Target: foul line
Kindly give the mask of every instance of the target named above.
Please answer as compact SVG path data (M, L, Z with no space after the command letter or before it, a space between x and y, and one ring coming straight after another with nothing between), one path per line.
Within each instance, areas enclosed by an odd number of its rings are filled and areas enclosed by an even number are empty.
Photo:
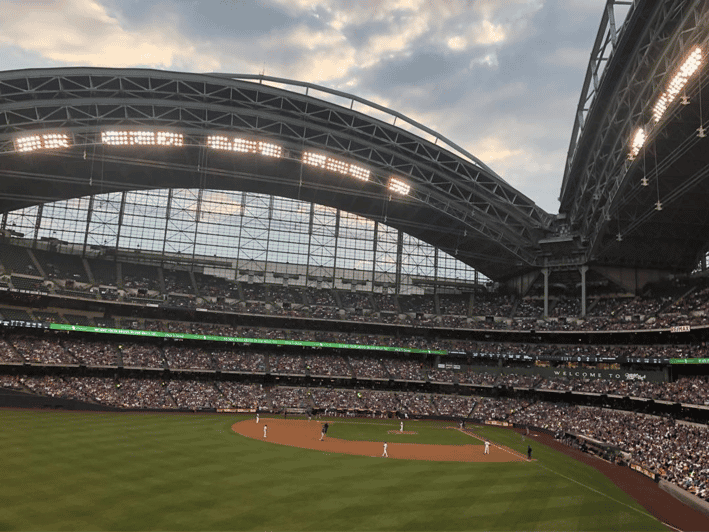
M545 469L550 472L577 484L592 491L617 503L627 507L636 512L646 516L648 515L664 525L678 532L683 532L682 530L667 523L659 519L645 510L646 509L641 510L621 501L576 480L555 471L543 465L536 460L538 466ZM500 445L495 444L491 442L491 444L514 455L517 455L523 458L525 458L523 454L517 452ZM475 434L459 428L456 428L461 432L479 440L484 441L482 438Z
M543 465L538 462L538 466L548 471L568 480L588 489L621 505L625 506L642 515L650 516L659 522L677 531L682 532L681 529L677 528L662 521L645 510L646 509L641 510L621 501L578 481L570 477L566 476Z
M524 459L522 460L530 461L523 454L513 450L504 446L499 445L489 440L486 440L471 432L468 432L463 429L457 428L455 429L473 438L477 439L481 441L489 441L491 445L512 455Z

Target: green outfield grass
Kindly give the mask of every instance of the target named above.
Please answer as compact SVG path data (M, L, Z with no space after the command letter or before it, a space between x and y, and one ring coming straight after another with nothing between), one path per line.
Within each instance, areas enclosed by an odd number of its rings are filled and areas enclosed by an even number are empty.
M391 420L343 420L338 418L329 425L328 436L347 440L401 443L436 444L457 445L482 445L484 442L454 429L456 425L452 423L446 423L429 421L409 420L405 422L404 432L416 432L416 434L402 434L398 433L400 426L399 421Z
M83 413L0 410L0 450L2 469L0 488L0 530L477 530L662 530L663 526L597 471L533 442L535 462L481 464L393 460L335 454L278 445L237 435L229 429L239 416L112 413ZM526 445L516 433L495 428L480 428L489 438L524 452ZM437 431L442 436L456 431Z

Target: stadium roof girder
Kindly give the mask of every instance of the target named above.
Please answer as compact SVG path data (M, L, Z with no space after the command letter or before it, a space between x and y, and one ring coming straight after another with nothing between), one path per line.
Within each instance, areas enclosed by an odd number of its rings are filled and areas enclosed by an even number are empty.
M535 261L535 247L553 218L497 176L478 160L438 135L433 143L404 129L349 108L261 83L234 79L229 75L200 75L130 69L75 68L0 72L0 153L7 162L14 151L13 140L20 134L43 130L72 133L75 147L66 153L77 159L89 150L96 161L108 157L110 149L98 149L100 131L108 127L135 128L164 128L178 130L202 149L206 134L245 134L273 140L300 157L305 149L320 150L368 166L381 176L400 175L413 184L411 197L404 200L415 217L420 206L438 213L439 223L452 226L458 233L455 249L463 250L463 260L490 277L511 272L480 263L479 256L497 257L503 262L530 267ZM28 156L36 167L20 169L4 164L3 174L21 179L54 179L53 189L62 199L76 189L59 191L63 178L65 186L77 184L77 175L59 176L33 154ZM142 150L140 158L125 152L111 159L112 163L150 166L150 158ZM0 186L0 200L5 211L22 198L22 193ZM445 240L450 227L428 226L429 243ZM300 84L362 104L367 101L314 85ZM187 175L196 171L191 159L171 161ZM52 195L26 194L23 205L49 200ZM405 120L410 127L421 126L396 113L393 120ZM165 169L171 163L160 156L157 163ZM221 169L205 167L199 171L206 174ZM265 184L276 176L260 176ZM488 249L489 253L477 253L475 249ZM75 163L65 165L79 172ZM370 103L380 112L388 110Z
M575 123L562 191L562 213L566 213L570 222L587 245L586 262L635 264L639 267L658 267L674 271L691 271L705 246L693 235L683 234L684 207L700 190L700 183L708 177L706 170L707 158L702 157L696 132L697 123L690 120L691 108L682 111L676 103L650 131L640 154L633 160L628 159L630 141L634 128L651 122L651 107L691 47L699 44L709 50L709 9L704 1L663 0L659 2L641 1L634 3L599 85L592 87L595 92L591 106L586 108L585 123ZM652 238L643 225L656 226L659 219L672 226L663 232L673 235L674 242L683 242L690 247L678 255L676 248L667 241L655 240L656 249L648 255L642 239ZM587 105L590 92L588 79L579 103L579 109ZM642 178L650 175L658 177L651 187L643 187ZM697 96L697 83L686 86L687 96ZM660 194L664 210L660 213L654 206ZM595 47L588 72L592 69L598 51ZM605 17L598 35L608 30ZM689 161L700 159L699 167L691 167ZM699 233L709 234L709 225L704 225ZM702 190L702 198L709 201L709 194ZM655 199L650 198L649 188L655 192ZM708 98L705 86L703 98Z

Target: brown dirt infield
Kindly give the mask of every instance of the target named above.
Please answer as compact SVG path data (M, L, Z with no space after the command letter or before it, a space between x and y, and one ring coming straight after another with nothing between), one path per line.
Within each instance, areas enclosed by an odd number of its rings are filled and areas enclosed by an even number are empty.
M351 441L328 437L320 441L322 425L320 421L289 420L270 418L262 418L258 424L252 419L238 422L232 425L232 430L244 436L273 443L328 452L374 457L381 457L383 452L383 442ZM511 462L515 461L526 462L527 458L513 450L501 446L491 445L489 454L484 455L484 445L443 445L396 443L388 442L388 458L395 459L438 461L482 462ZM264 423L268 426L267 439L263 439L263 430Z

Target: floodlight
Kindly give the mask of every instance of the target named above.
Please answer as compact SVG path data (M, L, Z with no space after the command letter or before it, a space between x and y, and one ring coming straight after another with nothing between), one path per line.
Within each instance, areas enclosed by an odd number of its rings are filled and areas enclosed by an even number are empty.
M44 148L46 149L69 148L69 138L67 134L61 134L56 133L52 134L43 134L42 137Z
M360 180L364 181L368 181L370 177L371 173L368 169L351 164L349 167L349 174L354 177Z
M259 150L259 144L258 142L240 138L233 139L232 149L235 151L245 153L257 153Z
M208 147L215 149L222 150L231 150L231 141L227 137L223 136L208 136L207 143Z
M163 146L171 146L180 147L184 145L184 138L182 134L170 132L162 131L157 132L145 130L108 130L102 132L101 137L104 144L115 146L126 146L130 145L145 146L152 146L156 145Z
M646 134L644 129L639 127L636 131L631 144L630 154L629 155L631 159L636 157L646 140Z
M102 141L104 144L116 146L137 145L155 145L155 134L150 131L138 131L116 130L102 131Z
M129 141L128 131L102 131L102 143L110 145L127 145Z
M391 191L401 195L408 195L410 191L411 187L404 181L400 179L395 177L391 177L387 188Z
M328 157L326 161L326 169L338 173L343 174L347 174L349 170L349 163L339 160Z
M184 138L182 134L169 132L157 132L157 144L163 146L171 146L180 147L184 146Z
M242 153L256 153L272 157L282 157L282 147L276 144L240 138L232 138L221 135L216 135L207 137L207 146L214 149L229 151L234 151Z
M155 145L155 133L148 131L133 131L129 133L130 145Z
M59 133L49 133L51 134L31 135L17 138L14 142L16 151L21 152L29 152L44 149L52 149L65 148L69 147L69 137L67 134Z
M316 167L325 168L327 159L326 155L319 154L312 152L303 152L303 163Z
M260 141L258 144L258 148L261 154L266 156L279 158L282 157L282 148L275 144Z
M21 152L28 152L43 148L42 147L41 137L38 135L32 135L30 136L22 137L15 140L16 151Z
M702 49L697 46L689 55L668 84L667 88L660 97L653 108L653 118L656 123L660 121L665 111L687 84L690 78L699 68L703 59Z
M365 168L352 164L348 162L317 153L313 152L303 152L302 159L304 164L326 169L333 172L354 177L363 181L368 181L370 177L371 172Z

